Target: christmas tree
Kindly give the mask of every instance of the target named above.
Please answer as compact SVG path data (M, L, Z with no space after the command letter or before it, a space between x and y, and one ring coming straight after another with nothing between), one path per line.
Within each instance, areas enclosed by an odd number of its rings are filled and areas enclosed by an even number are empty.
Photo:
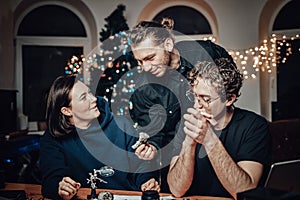
M129 29L123 14L125 10L125 5L118 5L116 10L115 10L107 17L105 19L106 22L105 27L107 29L102 29L100 33L101 48L103 52L99 62L99 66L104 66L105 69L102 74L101 72L91 73L91 79L95 81L99 80L97 86L96 91L96 95L102 96L108 99L108 102L111 103L112 97L112 93L114 89L114 84L116 84L127 71L133 67L137 66L137 63L132 54L130 49L128 35L126 32ZM95 77L100 75L101 73L100 77Z
M112 111L118 115L124 115L129 118L129 109L133 106L130 102L130 98L135 89L134 74L139 73L140 68L134 58L130 48L128 32L128 26L123 15L125 9L125 5L120 5L104 20L108 23L105 25L105 29L101 29L100 36L100 46L95 48L94 50L87 55L78 57L74 56L69 60L65 70L65 74L78 74L78 77L89 85L90 89L95 95L103 97L107 99L111 107L113 107ZM88 73L86 74L84 79L83 73Z
M118 5L116 10L113 11L110 16L109 16L104 19L104 20L108 23L104 25L106 29L105 31L102 27L100 34L101 38L100 36L100 41L102 42L109 38L117 33L129 30L129 28L123 15L123 13L125 10L125 6L121 4L122 5Z

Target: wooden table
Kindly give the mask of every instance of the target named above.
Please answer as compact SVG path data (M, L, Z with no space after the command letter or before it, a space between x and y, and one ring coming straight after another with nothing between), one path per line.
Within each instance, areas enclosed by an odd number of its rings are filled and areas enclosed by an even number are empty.
M5 188L1 189L2 190L24 190L27 194L29 200L41 200L43 199L41 193L41 185L34 184L30 184L10 183L5 183ZM142 192L133 191L115 190L97 189L97 193L107 191L112 193L116 195L128 195L141 196ZM230 200L230 198L213 197L203 196L190 196L192 197L179 198L175 198L173 199L177 199L200 200ZM80 188L77 195L78 199L82 199L82 200L86 199L87 195L89 195L91 191L90 188ZM164 193L160 193L160 196L171 196L171 194Z

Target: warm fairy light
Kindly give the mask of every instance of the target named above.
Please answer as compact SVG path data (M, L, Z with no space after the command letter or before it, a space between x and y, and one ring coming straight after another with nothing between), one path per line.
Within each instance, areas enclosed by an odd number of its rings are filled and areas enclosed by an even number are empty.
M278 63L285 63L290 55L292 54L292 48L291 44L289 40L299 39L299 34L289 37L285 35L281 36L282 40L276 34L272 34L271 38L263 40L263 43L259 46L254 47L244 50L229 50L229 53L233 58L237 65L241 70L246 80L250 77L248 75L250 72L252 80L256 78L256 74L260 71L267 71L268 73L272 73L272 68L277 66ZM298 50L300 53L300 48Z
M83 63L82 56L81 56L78 58L77 56L73 55L71 59L68 60L67 66L65 66L65 74L76 74L81 73L82 68L81 67Z
M299 34L289 37L285 35L280 37L275 34L272 34L270 39L265 39L261 45L244 50L229 50L229 53L233 58L237 65L241 70L244 75L245 79L251 78L256 79L258 71L267 71L268 73L272 73L272 68L277 66L278 63L285 63L290 55L292 54L292 48L291 44L289 40L299 39L300 35ZM87 66L84 71L93 71L94 69L98 69L104 72L106 68L113 68L113 63L114 57L106 55L106 51L104 49L100 49L98 54L95 53L87 58L83 54L79 57L74 56L69 60L65 69L65 74L74 74L81 73L82 66ZM114 39L119 38L121 41L121 45L113 47L113 51L117 51L122 52L128 48L128 40L125 32L118 35L112 36L108 39ZM124 63L125 61L116 65L115 73L120 73L125 71L125 69L119 67L122 65L126 65L130 68L130 62ZM216 41L216 38L212 36L208 37L205 37L204 40L210 40L214 42ZM283 49L286 51L282 53ZM109 76L108 79L112 79ZM300 53L300 48L298 50Z

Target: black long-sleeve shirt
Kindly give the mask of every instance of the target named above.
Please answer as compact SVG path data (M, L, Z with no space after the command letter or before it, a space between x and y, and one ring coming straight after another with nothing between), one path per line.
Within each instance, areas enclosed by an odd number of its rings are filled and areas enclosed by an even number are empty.
M152 172L150 161L143 161L137 158L131 147L137 140L137 134L130 123L118 117L114 117L109 110L107 102L102 98L98 96L98 107L101 113L99 119L94 121L93 125L87 130L82 130L78 129L71 134L63 137L54 138L47 130L41 140L41 156L40 163L42 175L42 193L44 197L56 199L61 199L58 195L58 184L64 177L68 176L74 180L81 183L82 187L90 187L86 180L90 178L89 173L93 173L93 169L99 170L102 166L111 166L114 170L114 175L107 177L97 175L108 183L103 183L97 182L97 188L117 189L126 190L135 190L139 191L142 184L152 178L157 178L157 173Z

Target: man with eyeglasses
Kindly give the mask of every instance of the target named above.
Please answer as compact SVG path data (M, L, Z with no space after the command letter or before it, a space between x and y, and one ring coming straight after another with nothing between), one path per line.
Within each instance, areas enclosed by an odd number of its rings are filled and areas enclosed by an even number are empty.
M184 133L176 135L176 143L175 148L180 151L177 156L173 156L170 166L168 177L168 183L171 191L174 196L179 197L187 195L201 195L227 197L232 197L236 199L237 193L257 187L262 177L270 162L271 150L271 141L267 121L262 117L252 112L235 107L234 103L240 95L240 89L242 86L243 77L233 62L223 57L212 62L198 62L189 74L189 78L191 89L186 94L194 103L194 107L188 109L188 113L184 115Z
M140 133L145 133L150 136L149 140L137 147L135 152L141 159L148 160L153 160L160 156L159 160L161 169L161 192L169 192L166 178L169 167L170 160L172 156L171 152L173 147L172 142L177 133L178 127L183 115L192 104L186 98L185 93L189 87L186 77L187 73L192 69L197 60L212 60L216 58L225 57L232 58L224 48L210 41L182 41L175 43L174 35L172 29L174 24L173 20L164 18L161 23L150 21L143 21L130 31L130 43L133 55L141 67L143 72L135 75L135 90L131 97L132 107L130 113L132 120L138 124L138 129Z

